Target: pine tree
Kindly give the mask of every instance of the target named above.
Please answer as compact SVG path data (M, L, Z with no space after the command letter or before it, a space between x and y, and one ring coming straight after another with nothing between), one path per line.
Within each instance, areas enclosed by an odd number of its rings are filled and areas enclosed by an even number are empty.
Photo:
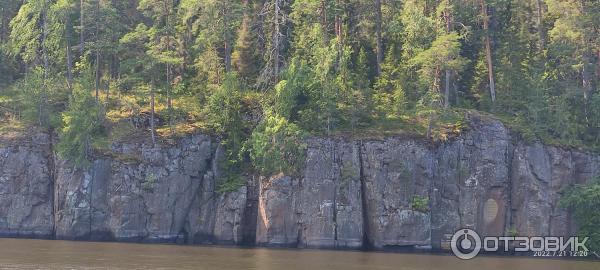
M236 69L239 75L251 84L255 83L258 74L259 60L259 56L256 49L257 45L256 38L251 30L250 25L251 24L249 16L245 15L238 33L238 38L233 55L232 56L233 65Z
M62 114L62 119L63 125L60 134L59 142L57 146L59 156L64 159L69 160L77 167L85 167L89 165L94 151L96 149L104 147L105 136L99 105L91 95L89 90L93 88L93 77L91 72L89 71L83 73L88 75L78 79L77 83L74 85L68 108Z

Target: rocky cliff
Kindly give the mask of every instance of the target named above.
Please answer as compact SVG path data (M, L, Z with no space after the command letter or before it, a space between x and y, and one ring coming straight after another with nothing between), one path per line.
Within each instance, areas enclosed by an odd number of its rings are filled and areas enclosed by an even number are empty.
M39 133L18 140L4 138L0 144L0 236L7 237L51 237L53 233L53 200L54 168L51 141L48 135L43 133Z
M305 170L299 178L276 176L261 182L257 243L261 245L280 245L306 247L348 248L365 247L380 249L411 247L440 249L444 239L460 228L472 228L484 235L505 235L508 231L522 235L572 235L576 228L569 212L557 206L561 189L575 183L583 183L600 172L600 158L596 155L534 143L530 144L518 141L501 122L470 116L470 131L457 138L445 143L434 145L424 140L411 138L389 138L374 140L312 139L309 143ZM417 209L412 201L416 199L428 198L428 209Z
M469 131L447 142L435 144L419 138L395 137L376 139L309 138L305 166L299 177L282 175L250 178L247 186L229 194L219 194L215 191L219 174L218 165L222 150L214 139L201 135L188 136L174 145L153 146L142 143L113 144L111 157L97 158L87 170L74 170L69 164L54 157L50 138L42 132L0 147L0 236L152 242L247 244L270 246L353 249L441 248L443 240L460 228L472 228L484 235L502 235L510 231L523 235L571 235L576 229L571 213L557 206L561 189L574 183L583 183L600 172L600 155L521 141L498 121L471 115Z
M242 229L246 200L246 187L228 194L216 194L215 188L218 175L217 164L221 149L215 141L206 136L196 135L183 139L173 146L153 146L141 143L112 145L113 158L97 159L87 171L75 170L63 161L57 161L55 184L55 211L54 215L55 237L59 239L79 239L160 242L238 244L243 240Z

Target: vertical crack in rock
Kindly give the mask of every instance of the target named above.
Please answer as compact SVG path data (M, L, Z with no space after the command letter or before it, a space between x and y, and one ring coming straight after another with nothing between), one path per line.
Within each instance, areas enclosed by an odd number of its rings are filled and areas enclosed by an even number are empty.
M336 153L335 140L332 138L329 139L331 146L330 144L331 157L330 178L333 182L333 189L332 208L333 214L332 212L333 235L333 239L334 247L337 248L338 246L338 230L337 217L338 213L337 204L337 195L339 187L338 185L339 179L336 178L335 171L336 167L337 163L336 157L337 157ZM341 168L341 165L337 167Z
M52 226L51 239L56 239L56 217L58 204L57 197L58 192L57 188L56 173L56 157L57 159L56 153L54 150L54 131L50 129L49 134L49 151L48 164L50 176L51 185L52 185L50 198L51 208Z
M257 176L252 175L247 183L246 198L246 205L243 212L242 222L242 239L240 244L245 245L253 245L256 241L256 234L258 218L258 201L259 191L258 193L259 186L257 181L259 181Z
M42 133L0 148L0 235L23 237L48 237L58 239L87 239L108 236L117 241L155 241L232 244L321 248L350 248L375 249L421 247L441 248L440 244L451 231L466 226L474 226L485 233L501 234L516 228L520 235L573 234L576 228L571 212L557 207L561 188L574 183L583 183L599 172L599 160L596 154L525 142L512 134L505 135L507 129L497 121L474 121L473 128L455 140L429 147L414 138L392 137L376 140L310 139L303 176L295 177L283 175L274 176L266 183L260 183L259 176L250 176L245 187L233 193L221 195L214 192L219 173L217 166L220 148L215 150L212 138L201 135L188 136L175 146L164 146L163 151L154 151L142 143L112 144L117 157L95 160L90 170L76 170L55 155L52 134ZM502 202L497 208L505 210L491 224L482 212L490 198ZM413 209L410 196L430 196L430 217ZM155 171L159 177L167 177L168 181L144 183L144 171Z
M361 194L362 211L363 227L363 249L368 250L372 249L370 237L370 229L369 210L368 206L366 190L367 190L365 177L364 172L363 149L363 141L359 139L358 144L359 171L360 186Z
M184 220L187 220L190 214L192 208L194 204L198 198L204 179L201 172L198 173L202 176L197 177L195 176L190 177L190 183L186 189L187 190L192 189L193 184L196 180L199 182L198 186L192 192L193 196L190 202L185 208L183 216ZM176 219L174 210L173 212L171 227L170 231L179 234L185 234L185 221L181 222L179 228L175 228L177 222L175 222ZM177 200L175 200L173 205L176 205Z
M97 170L93 170L93 175L91 175L91 177L89 185L89 202L88 206L89 208L88 212L89 216L89 227L88 234L89 232L88 238L90 239L92 238L93 228L93 211L94 213L93 206L93 196L94 190L93 188L94 184L94 180L96 177Z
M183 239L186 243L188 240L188 233L186 230L186 223L189 222L190 213L194 205L199 199L201 193L203 185L206 180L204 176L205 175L205 171L212 167L211 166L216 155L216 154L211 151L211 154L203 160L204 164L199 167L204 168L197 171L196 175L190 175L190 182L186 190L187 191L192 190L192 198L187 206L185 206L185 209L181 218L181 222L177 221L176 218L175 211L173 211L173 215L172 220L171 227L170 231L179 235L183 235L185 239ZM173 204L177 206L178 199L175 199ZM198 182L195 188L194 187L195 182Z
M506 214L505 229L505 233L512 229L515 226L513 218L515 210L513 204L513 191L514 187L513 176L513 165L516 147L515 146L513 136L509 132L509 138L512 138L508 143L508 147L506 157L506 165L508 169L507 190L508 188L507 195L507 203L506 207L507 209Z
M337 213L337 194L338 188L336 183L334 186L333 200L333 204L332 211L333 211L332 215L334 215L332 217L334 232L333 238L334 242L334 246L337 247L338 235Z
M464 224L464 221L463 212L461 208L460 199L460 195L463 191L462 186L462 182L467 179L468 175L462 175L463 165L462 158L463 152L461 151L462 147L458 146L457 152L457 168L460 172L456 174L457 176L456 186L457 188L457 196L456 201L457 209L456 209L458 217L459 224ZM464 172L467 174L470 172ZM455 228L453 229L457 229L459 228Z

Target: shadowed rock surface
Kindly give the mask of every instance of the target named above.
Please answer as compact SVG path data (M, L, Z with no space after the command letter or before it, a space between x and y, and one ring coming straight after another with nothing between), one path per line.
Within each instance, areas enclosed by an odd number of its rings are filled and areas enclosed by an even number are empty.
M219 244L351 249L443 248L443 240L460 228L472 228L484 235L503 235L510 231L526 236L543 235L573 235L577 230L570 212L558 207L561 189L575 183L584 183L600 172L600 156L589 153L521 141L498 121L470 115L468 131L444 143L435 144L420 138L392 137L378 139L308 138L305 166L297 176L249 176L247 185L234 192L223 194L216 193L220 173L218 166L223 150L215 139L202 135L187 136L173 145L154 146L143 143L112 144L112 155L96 159L87 170L75 169L67 162L54 158L51 140L45 133L35 134L17 142L3 143L0 149L0 236L41 237L62 239ZM424 200L428 205L417 207L414 200Z
M282 246L348 248L364 247L375 249L430 248L441 249L445 239L460 228L473 228L482 235L504 235L512 231L524 236L573 235L576 231L576 226L569 212L558 207L561 189L575 183L583 183L600 173L600 160L598 155L534 143L528 144L517 139L501 122L470 115L470 129L459 137L447 142L434 145L422 139L393 137L375 140L310 139L305 168L301 177L278 176L266 179L261 187L257 244L268 246ZM414 198L428 198L428 209L418 209L412 204Z
M17 237L31 237L48 238L53 236L53 170L51 144L51 140L47 134L41 133L34 133L26 138L17 140L8 140L0 142L0 236Z
M145 144L131 144L113 145L113 151L119 158L96 160L88 170L76 170L63 161L57 162L56 193L56 237L60 239L78 239L161 242L218 243L237 243L241 242L240 225L246 199L245 187L237 192L222 195L215 193L216 153L220 148L208 136L196 135L182 140L175 146L161 146L155 147Z

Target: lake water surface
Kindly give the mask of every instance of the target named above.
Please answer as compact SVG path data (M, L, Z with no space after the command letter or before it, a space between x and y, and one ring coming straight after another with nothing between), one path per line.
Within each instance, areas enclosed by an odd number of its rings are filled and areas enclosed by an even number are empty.
M408 270L521 270L600 270L600 262L527 258L489 257L479 257L465 262L449 255L428 255L368 252L308 250L267 249L257 248L252 249L194 246L78 242L43 240L0 239L0 269L197 269L201 270L210 269L238 270L247 269L276 270L345 270L362 269L377 270L381 269Z

